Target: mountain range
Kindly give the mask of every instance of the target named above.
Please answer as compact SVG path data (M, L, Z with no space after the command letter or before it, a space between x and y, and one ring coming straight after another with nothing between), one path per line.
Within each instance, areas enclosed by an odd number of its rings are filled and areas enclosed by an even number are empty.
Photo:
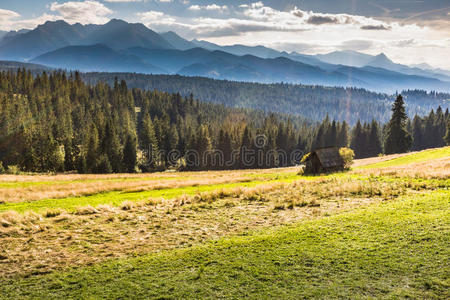
M372 90L387 92L404 89L419 89L445 91L450 91L450 72L443 70L434 70L428 66L421 65L412 67L395 63L383 54L374 56L354 51L339 51L322 55L306 55L294 52L289 53L279 51L262 46L247 46L243 45L221 46L209 42L196 40L189 41L172 32L158 33L139 23L128 23L122 20L114 19L103 25L95 25L69 24L64 21L47 22L33 29L10 32L0 32L0 59L34 63L56 68L85 71L134 72L148 74L178 74L188 76L200 76L219 79L268 83L279 82L368 88Z

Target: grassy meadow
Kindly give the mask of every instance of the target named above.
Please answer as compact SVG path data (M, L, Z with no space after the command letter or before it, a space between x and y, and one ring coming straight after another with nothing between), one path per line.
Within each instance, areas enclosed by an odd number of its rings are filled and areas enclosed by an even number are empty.
M389 156L356 161L352 171L318 176L299 176L297 168L258 170L102 175L0 175L0 298L9 299L83 298L88 299L111 298L289 298L393 298L446 299L450 298L450 246L450 147L402 155Z

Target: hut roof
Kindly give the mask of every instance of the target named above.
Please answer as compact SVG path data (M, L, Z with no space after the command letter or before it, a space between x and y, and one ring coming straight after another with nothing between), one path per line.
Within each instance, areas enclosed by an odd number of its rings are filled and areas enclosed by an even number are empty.
M330 147L326 148L316 149L315 152L320 162L324 168L332 168L341 166L345 165L342 157L339 152L339 148L335 147Z

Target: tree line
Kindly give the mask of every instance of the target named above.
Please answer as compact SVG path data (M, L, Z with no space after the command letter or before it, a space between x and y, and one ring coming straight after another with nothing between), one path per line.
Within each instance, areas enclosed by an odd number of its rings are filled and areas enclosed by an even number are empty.
M331 121L327 115L320 124L298 117L264 112L260 110L227 107L223 105L202 102L195 99L192 94L184 97L179 94L128 88L126 81L117 80L111 85L100 82L90 85L84 82L79 73L56 72L35 74L20 68L17 72L0 72L0 171L11 167L30 172L71 172L88 173L149 172L171 168L193 170L282 167L297 164L303 155L312 149L330 146L352 146L358 158L373 156L378 154L440 146L449 141L449 113L439 108L423 118L417 116L411 123L407 118L404 108L403 100L397 101L393 115L401 120L382 125L374 121L367 123L358 122L352 129L346 122ZM407 147L390 149L390 145L397 141L399 136L406 136Z

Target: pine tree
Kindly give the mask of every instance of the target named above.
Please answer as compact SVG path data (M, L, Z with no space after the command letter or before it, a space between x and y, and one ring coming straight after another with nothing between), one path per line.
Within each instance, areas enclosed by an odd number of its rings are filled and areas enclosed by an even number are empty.
M229 134L221 129L219 133L218 145L217 148L221 153L222 154L223 160L224 165L220 166L217 167L221 167L217 169L222 169L226 166L232 163L231 158L232 150L233 152L232 147L231 140Z
M129 173L134 173L135 171L137 160L137 146L136 139L132 134L128 134L127 137L123 152L123 164L125 168L125 171Z
M352 132L352 136L350 144L350 148L354 151L356 159L357 158L362 158L364 151L364 146L366 142L366 140L363 129L363 128L359 119L357 123Z
M446 134L444 138L444 140L446 144L446 145L450 146L450 119L447 123Z
M337 125L335 120L333 120L329 131L328 140L326 144L326 146L333 147L337 147L338 145L337 141L338 139L338 132Z
M109 165L110 165L113 172L118 172L122 171L122 149L119 138L115 130L114 130L112 122L107 122L105 130L105 135L102 141L102 147L101 152L107 155ZM104 160L104 165L107 166L106 160Z
M99 138L97 128L93 124L89 133L89 138L87 147L86 160L87 171L90 172L95 172L95 168L99 154Z
M411 147L412 142L412 138L410 134L406 129L406 125L408 118L405 111L404 101L401 95L399 95L394 103L392 107L392 116L390 122L388 123L384 149L386 154L399 153L403 153L408 151Z
M250 131L248 127L249 126L246 126L243 133L241 142L239 160L239 164L242 169L250 168L249 154L249 150L250 152L252 148L252 139L250 135Z
M422 123L423 122L421 118L417 115L415 115L412 126L413 144L412 149L415 150L420 150L424 149L424 135L423 131L424 131Z
M378 124L375 120L373 120L370 126L370 131L368 137L368 146L367 153L368 157L372 157L377 156L377 155L382 153L382 145L380 135L380 130Z
M434 126L435 139L434 143L431 147L441 147L445 145L444 141L444 137L446 134L446 124L447 126L445 119L441 106L439 106L436 112L436 116Z
M158 147L157 139L155 133L154 127L149 114L146 114L142 121L142 126L140 130L139 140L141 149L143 149L146 157L146 161L149 169L153 169L156 165L157 161Z
M338 138L338 146L341 147L348 147L349 139L348 135L349 129L345 119L340 127Z

